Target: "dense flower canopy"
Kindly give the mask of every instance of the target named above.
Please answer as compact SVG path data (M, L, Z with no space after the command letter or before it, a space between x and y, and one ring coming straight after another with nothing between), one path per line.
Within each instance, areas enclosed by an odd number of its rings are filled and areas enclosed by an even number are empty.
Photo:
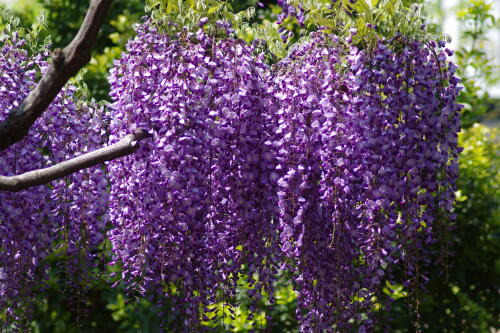
M62 249L68 271L72 275L73 283L78 284L92 259L92 250L103 240L104 216L107 204L106 181L103 170L98 166L74 174L64 179L52 182L49 186L38 186L16 193L0 192L0 314L5 309L7 318L19 317L24 302L30 302L34 292L42 287L47 268L44 258L54 250L54 246ZM76 86L68 85L37 121L26 138L17 144L0 153L0 174L8 176L46 167L101 146L103 142L103 126L101 108L87 103L77 102L78 96ZM0 82L0 121L28 95L39 75L47 69L48 48L36 54L30 54L24 40L15 33L11 35L4 34L0 46Z
M272 218L278 208L272 177L275 167L269 139L269 120L264 107L266 103L264 81L260 78L266 70L261 58L253 55L253 48L234 39L213 40L200 30L196 35L181 33L175 40L159 32L147 23L138 30L138 36L128 44L128 53L116 63L111 72L113 106L111 128L111 141L115 140L135 126L151 129L154 141L131 156L112 163L109 170L112 184L110 218L115 227L109 234L115 255L124 265L124 278L137 283L137 287L178 299L174 310L184 312L183 317L192 322L198 321L200 303L207 305L234 296L240 272L247 274L251 280L256 273L260 278L254 282L254 297L259 297L262 288L270 292L274 267L279 253L276 221ZM169 291L171 284L181 288L179 292Z
M201 28L196 34L184 32L170 37L147 23L139 28L137 37L129 43L127 53L116 63L111 76L113 104L111 140L115 140L133 127L149 128L154 140L135 155L112 163L110 171L112 184L111 219L115 227L110 233L116 259L123 264L123 276L132 288L176 299L175 311L182 312L190 325L197 325L203 314L200 307L227 300L235 295L238 277L245 273L257 285L253 297L263 288L271 294L277 266L291 271L299 299L298 317L305 332L336 328L367 330L374 325L369 313L375 303L391 299L380 293L383 286L400 282L417 295L427 279L423 273L428 250L438 240L437 231L447 231L447 221L452 220L453 185L457 174L457 137L460 106L454 103L458 91L453 64L447 62L442 43L425 43L402 37L379 41L372 50L363 50L334 36L317 33L271 69L266 67L252 47L234 39L208 38ZM405 281L392 280L403 269Z
M451 53L443 42L398 35L391 39L373 35L370 42L360 43L353 28L345 40L319 30L299 42L283 60L271 66L265 62L264 44L248 44L231 36L231 23L203 18L192 33L186 29L169 34L151 20L139 25L122 58L116 61L109 77L113 102L107 111L92 102L78 101L82 92L72 84L65 87L23 141L0 153L0 175L13 175L54 164L118 140L135 129L146 129L152 136L132 155L108 163L107 170L98 165L49 184L14 193L0 192L0 317L12 322L25 315L23 307L43 284L49 269L44 260L52 253L63 254L70 286L83 279L106 232L112 246L113 262L131 293L146 294L176 317L179 331L201 331L218 320L214 304L233 307L242 280L246 282L254 311L263 296L272 304L276 279L281 272L289 274L298 297L297 317L303 332L372 331L375 323L374 310L391 305L390 287L400 283L417 304L427 279L425 271L432 251L441 248L440 260L444 265L448 252L447 232L453 217L454 184L457 177L459 106L455 101L459 91L454 65L447 60ZM47 68L47 47L33 54L16 33L3 37L0 46L0 121L23 100ZM280 20L294 16L302 25L305 15L302 9L280 0L285 10Z
M275 100L275 146L278 153L280 222L282 246L288 257L294 258L295 282L299 295L299 315L303 331L316 331L330 328L335 322L338 328L346 329L353 324L362 332L373 325L372 319L362 319L361 314L369 312L375 295L381 301L380 291L386 280L392 281L394 269L404 266L405 285L416 293L427 278L423 275L422 261L430 254L427 250L451 218L454 182L457 176L457 133L459 129L459 106L454 101L459 91L454 73L454 65L446 62L445 50L433 50L438 46L405 39L381 40L371 52L360 50L353 45L345 45L334 36L315 33L309 42L297 47L277 66L272 89ZM398 43L401 49L396 52L389 47Z

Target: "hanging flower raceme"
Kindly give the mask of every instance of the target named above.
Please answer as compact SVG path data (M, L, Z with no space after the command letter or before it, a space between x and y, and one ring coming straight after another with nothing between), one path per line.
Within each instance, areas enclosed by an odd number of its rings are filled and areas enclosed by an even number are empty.
M145 22L137 31L137 37L127 45L127 52L111 71L111 95L114 100L111 125L111 142L136 127L149 129L154 139L149 145L142 147L132 156L112 162L110 166L111 188L111 221L115 227L109 234L116 260L123 264L123 277L138 291L148 290L160 297L167 296L174 304L174 309L191 325L199 325L204 306L225 301L234 296L239 275L247 275L253 288L252 293L255 299L264 290L270 293L279 250L274 216L277 209L272 174L275 168L273 153L268 139L270 130L262 75L267 69L260 56L255 56L253 47L234 39L215 39L204 34L202 30L195 34L183 32L172 38Z
M299 295L297 315L303 330L320 330L328 328L329 322L320 320L325 316L331 318L336 307L330 302L338 296L333 288L337 284L332 280L338 271L335 266L333 251L329 246L331 238L331 227L330 214L322 203L320 187L323 175L321 154L325 141L320 130L327 123L332 124L334 115L333 95L338 93L338 87L329 86L330 82L341 82L335 67L339 62L337 48L315 45L315 42L324 42L319 37L312 42L295 48L288 57L277 66L276 75L271 78L270 87L276 99L274 115L275 136L274 141L279 163L277 167L279 192L280 224L282 250L291 260L290 269L296 270L295 283ZM332 95L324 98L325 92Z
M457 173L456 161L458 152L456 137L459 127L459 105L454 103L458 91L453 64L447 62L445 51L433 44L401 39L380 41L370 52L357 49L354 45L339 43L336 38L315 32L309 42L293 50L289 56L278 65L271 89L275 98L274 123L276 127L274 143L278 154L280 225L283 252L291 259L290 269L295 272L294 280L299 296L298 316L304 332L335 328L342 330L356 328L361 332L374 326L370 314L374 299L382 300L381 288L387 280L393 284L399 267L404 267L404 285L416 296L427 278L423 274L429 247L438 237L437 229L446 229L446 220L452 218L453 186Z
M42 260L57 247L62 247L67 262L66 269L83 277L94 249L103 239L102 230L104 226L102 218L107 203L106 182L102 168L95 167L74 174L64 179L52 182L50 186L38 186L16 193L0 192L0 316L6 324L23 317L23 306L43 284L47 267ZM0 153L0 175L13 175L49 166L101 146L102 140L100 108L82 104L76 104L75 86L67 85L47 110L36 122L27 137L15 145ZM37 77L47 69L48 48L34 55L29 55L24 40L15 33L11 35L4 33L0 48L0 85L0 120L5 119L11 109L16 108L33 88ZM73 283L78 284L76 275Z

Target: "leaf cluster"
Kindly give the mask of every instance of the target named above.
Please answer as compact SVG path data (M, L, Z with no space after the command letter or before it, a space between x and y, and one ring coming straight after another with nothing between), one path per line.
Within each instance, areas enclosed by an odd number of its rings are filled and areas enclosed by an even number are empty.
M457 75L461 78L464 89L457 100L465 106L462 118L462 125L466 128L478 121L487 113L493 110L493 102L487 91L488 87L500 81L500 66L496 65L493 60L488 54L486 50L487 38L489 32L500 27L500 20L492 14L493 10L493 4L483 0L471 0L462 6L458 12L457 17L462 27L461 42L463 45L456 50Z

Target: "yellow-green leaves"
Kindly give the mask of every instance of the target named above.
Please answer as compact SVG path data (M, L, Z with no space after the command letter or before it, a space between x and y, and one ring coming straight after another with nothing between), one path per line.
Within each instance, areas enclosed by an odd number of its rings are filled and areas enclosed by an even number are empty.
M203 1L187 0L147 0L146 11L151 13L154 22L162 29L167 30L173 35L178 31L183 30L194 32L200 28L199 23L201 19L206 17L209 22L202 27L211 34L217 35L219 32L217 26L217 21L222 20L228 21L235 30L253 17L255 13L255 9L251 7L241 12L235 13L229 1L219 0L207 0Z

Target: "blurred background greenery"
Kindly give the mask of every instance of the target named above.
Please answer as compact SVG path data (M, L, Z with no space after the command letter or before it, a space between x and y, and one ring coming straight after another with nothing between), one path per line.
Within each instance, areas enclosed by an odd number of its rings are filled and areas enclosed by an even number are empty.
M425 332L500 332L500 159L499 102L488 93L490 87L500 82L500 72L485 48L493 31L500 35L499 21L492 12L496 9L491 2L480 0L458 1L452 12L460 26L459 44L454 57L464 89L458 101L465 105L459 142L464 149L460 161L460 176L456 193L457 205L457 221L452 234L454 255L450 258L451 266L444 278L440 268L433 271L428 294L421 301L421 324ZM33 332L161 332L160 318L169 318L168 310L154 308L148 299L128 296L121 285L111 288L110 267L95 267L95 277L83 291L56 283L57 269L54 269L54 278L35 302L32 326ZM145 14L143 1L115 0L93 52L92 60L82 75L94 98L98 100L107 100L109 88L106 79L113 60L119 57L128 39L134 34L133 23L139 22ZM41 15L45 17L42 35L51 37L53 47L62 47L73 37L83 19L89 0L13 0L8 5L20 16L22 25L29 26ZM295 295L283 277L279 282L280 286L275 305L270 306L264 302L259 305L260 313L252 321L247 318L249 304L243 291L233 320L221 308L216 311L224 324L217 330L244 332L252 330L251 321L255 322L254 331L269 332L296 332L295 309ZM393 296L396 300L390 310L381 317L380 331L401 332L414 332L407 308L405 291L400 288ZM429 0L425 2L430 30L443 31L443 1ZM253 23L259 24L276 16L280 12L274 1L260 1L265 7L258 9ZM236 12L255 5L257 1L249 0L235 1L231 2ZM103 244L101 255L106 256L109 250L109 244ZM247 31L241 35L250 39L252 32ZM246 290L242 281L242 291Z

